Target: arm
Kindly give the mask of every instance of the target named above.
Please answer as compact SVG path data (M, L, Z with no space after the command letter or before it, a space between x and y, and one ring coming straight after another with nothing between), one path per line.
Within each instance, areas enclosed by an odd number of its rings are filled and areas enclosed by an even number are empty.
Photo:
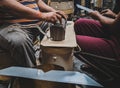
M57 21L59 19L60 21L62 16L59 14L55 12L48 12L46 13L38 11L35 10L25 6L15 0L10 0L12 1L8 0L0 0L0 6L4 8L4 7L7 8L13 12L10 14L15 14L13 15L18 16L24 18L31 19L35 19L44 20L49 22L53 22L53 23Z
M114 29L118 29L119 31L120 25L120 13L117 15L115 19L109 18L102 15L97 11L94 11L90 13L91 16L96 19L102 24L108 27L114 31Z
M97 11L94 11L90 13L90 16L95 19L99 21L101 24L109 26L113 24L115 20L116 19L114 19L104 16Z
M62 19L61 20L62 17L66 19L67 17L63 11L58 11L54 9L48 5L43 2L43 0L36 0L37 3L40 9L40 11L47 12L55 12L57 14L57 18L55 19L58 19L61 23ZM45 13L45 15L46 15L46 14Z
M41 19L41 12L35 10L27 7L21 4L15 0L0 0L0 6L4 8L4 7L12 11L12 13L10 13L24 18L33 19Z
M109 9L104 9L106 10L101 11L101 13L104 17L105 16L112 18L116 18L117 14L113 12Z

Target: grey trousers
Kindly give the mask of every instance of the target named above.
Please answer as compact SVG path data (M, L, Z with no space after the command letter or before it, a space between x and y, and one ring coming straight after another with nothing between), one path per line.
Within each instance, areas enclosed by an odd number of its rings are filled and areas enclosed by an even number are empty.
M10 54L12 58L15 62L17 66L32 67L34 67L36 64L35 51L33 47L33 36L35 35L31 35L33 34L29 31L31 30L21 29L20 27L11 25L4 25L0 27L0 49L1 47L4 51L5 50L10 53Z

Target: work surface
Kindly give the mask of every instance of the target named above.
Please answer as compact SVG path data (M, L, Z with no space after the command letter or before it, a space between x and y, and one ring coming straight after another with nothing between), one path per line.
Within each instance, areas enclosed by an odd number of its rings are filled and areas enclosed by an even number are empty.
M44 46L57 47L76 47L77 46L75 34L74 29L74 22L70 21L68 21L67 24L65 32L65 40L61 41L53 41L49 39L45 36L41 42L41 45ZM50 36L50 32L48 31L47 35Z

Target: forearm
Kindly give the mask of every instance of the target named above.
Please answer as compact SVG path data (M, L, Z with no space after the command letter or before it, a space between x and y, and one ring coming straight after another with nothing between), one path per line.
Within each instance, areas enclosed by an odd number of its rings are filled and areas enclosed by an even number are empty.
M4 8L4 7L10 9L8 10L12 10L13 13L12 14L25 18L32 19L41 19L41 12L35 10L25 6L21 4L15 0L0 0L1 5L0 6Z
M109 26L114 24L115 20L116 19L114 19L100 15L99 14L98 19L101 24Z
M117 15L115 19L110 18L103 16L99 16L99 18L98 18L101 24L109 28L112 32L116 34L117 31L118 33L120 26L120 14L118 15Z
M41 11L51 12L56 11L56 10L46 4L41 0L36 0L37 3Z
M100 13L104 16L109 17L115 19L117 16L118 15L109 9L104 9L106 10L102 10Z
M97 20L103 25L109 29L112 30L110 31L115 33L119 30L120 26L120 13L117 15L115 19L114 19L104 16L97 11L94 11L90 13L91 17L92 17Z
M115 19L110 18L103 16L99 15L101 16L98 16L98 18L101 23L109 26L109 25L115 28L120 28L120 12L117 16L117 14L115 15Z

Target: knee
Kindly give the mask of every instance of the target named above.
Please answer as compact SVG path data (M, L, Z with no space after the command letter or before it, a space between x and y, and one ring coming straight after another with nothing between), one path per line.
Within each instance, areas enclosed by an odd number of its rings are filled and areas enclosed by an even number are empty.
M18 47L19 48L26 45L26 44L31 43L32 43L32 42L29 37L24 35L24 36L20 34L16 35L14 36L16 37L11 36L10 39L10 43L12 46L17 48Z
M76 31L80 29L81 29L82 26L86 24L86 19L81 18L79 19L76 21L75 20L74 27L75 31Z
M74 27L75 33L78 34L83 30L84 30L84 29L86 25L86 21L87 23L86 19L82 18L78 19L76 22L75 20Z
M89 19L81 18L76 21L75 22L74 26L77 27L77 26L86 25L84 24L88 23Z

